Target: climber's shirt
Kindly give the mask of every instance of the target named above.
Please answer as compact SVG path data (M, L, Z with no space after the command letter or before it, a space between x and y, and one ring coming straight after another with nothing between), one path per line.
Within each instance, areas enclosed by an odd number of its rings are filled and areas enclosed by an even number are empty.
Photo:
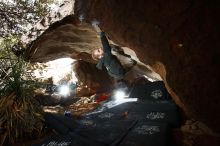
M96 66L97 68L101 70L103 66L105 66L107 70L109 75L117 79L122 79L124 77L125 73L125 71L119 60L118 60L116 56L112 55L111 50L111 48L107 39L104 32L101 32L100 35L101 41L103 46L104 54L102 58L101 58Z

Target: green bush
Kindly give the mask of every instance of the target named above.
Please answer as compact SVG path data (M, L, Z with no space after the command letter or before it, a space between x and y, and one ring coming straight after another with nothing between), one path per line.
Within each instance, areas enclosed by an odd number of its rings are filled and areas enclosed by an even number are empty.
M10 50L13 44L17 43L16 39L9 38L1 41L0 46L1 47L0 54L0 67L1 65L0 74L0 145L6 145L14 143L19 140L26 139L32 137L32 135L40 135L43 127L43 112L41 107L34 97L34 91L39 85L38 80L34 78L33 74L33 70L29 69L30 63L23 61L22 57L18 57Z

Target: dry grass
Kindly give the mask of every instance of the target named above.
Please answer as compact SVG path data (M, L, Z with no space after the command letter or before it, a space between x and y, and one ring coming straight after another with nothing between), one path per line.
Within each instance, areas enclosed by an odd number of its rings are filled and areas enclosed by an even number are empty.
M42 109L34 99L35 98L27 98L25 97L18 100L15 93L13 93L8 96L4 96L0 98L0 126L1 130L0 135L0 145L7 145L14 144L17 142L16 141L32 137L33 135L36 136L40 135L43 127L43 122Z

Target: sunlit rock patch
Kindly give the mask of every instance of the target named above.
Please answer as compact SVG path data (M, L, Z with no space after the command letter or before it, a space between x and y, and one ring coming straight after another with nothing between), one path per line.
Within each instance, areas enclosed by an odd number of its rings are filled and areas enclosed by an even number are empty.
M52 78L53 82L53 84L57 85L59 84L70 82L76 83L77 81L77 79L74 72L72 68L72 64L76 61L70 58L60 58L62 59L52 60L54 61L49 61L45 63L37 63L40 64L45 67L41 69L36 69L34 72L35 77L43 80L47 80L48 78Z
M43 109L45 112L54 113L64 114L66 110L67 111L69 112L74 116L79 116L83 114L91 111L95 109L95 108L100 104L96 102L94 98L96 96L93 96L89 97L80 97L80 99L79 100L75 102L70 104L71 105L63 106L59 105L53 106L44 106Z

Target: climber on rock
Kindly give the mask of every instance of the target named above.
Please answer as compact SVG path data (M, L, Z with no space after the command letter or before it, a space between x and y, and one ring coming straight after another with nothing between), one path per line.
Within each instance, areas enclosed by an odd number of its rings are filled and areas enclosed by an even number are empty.
M95 29L98 33L100 37L102 44L103 48L94 49L92 52L92 57L94 60L98 60L98 62L96 66L98 69L102 70L103 66L107 69L109 75L113 77L118 81L123 81L124 76L125 74L125 70L120 62L116 56L112 55L111 50L111 48L107 39L104 32L99 28L98 23L97 21L93 21L92 24Z

